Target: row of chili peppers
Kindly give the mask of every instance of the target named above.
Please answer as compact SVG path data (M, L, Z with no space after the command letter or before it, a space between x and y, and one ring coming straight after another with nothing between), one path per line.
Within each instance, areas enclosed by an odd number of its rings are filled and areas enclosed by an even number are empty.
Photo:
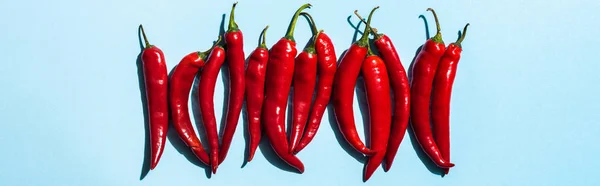
M437 166L446 170L454 166L450 161L449 109L452 86L461 52L461 44L469 23L465 27L460 38L446 48L442 39L438 19L433 9L429 8L435 19L437 32L435 36L427 40L415 58L409 78L391 39L369 25L377 6L370 13L366 22L355 10L356 15L366 24L362 37L350 46L338 64L333 43L323 30L318 30L312 17L302 10L310 8L311 4L304 4L295 12L286 34L269 51L265 42L267 27L263 29L260 44L250 55L246 67L243 46L243 35L234 19L234 10L238 3L234 3L231 10L228 29L208 51L193 52L185 56L173 70L172 75L168 76L163 52L157 47L149 43L142 26L140 28L146 45L141 54L150 125L151 169L155 168L163 152L170 116L173 125L180 137L198 158L204 163L211 166L212 172L216 173L218 165L224 161L234 134L245 97L248 116L249 145L248 162L252 159L264 132L276 154L302 174L305 166L295 155L308 145L316 134L325 110L331 99L340 132L351 146L368 157L363 178L367 181L378 166L384 162L384 170L389 170L410 121L418 142L424 151ZM369 115L370 142L369 147L362 142L356 130L353 108L354 87L361 73L364 79ZM221 66L228 63L230 77L228 101L224 131L219 144L213 99L216 82ZM189 115L188 104L191 89L195 78L198 73L199 106L208 141L207 153L194 131ZM300 14L308 18L313 35L307 46L297 55L294 31L297 20ZM289 143L285 128L285 115L290 91L292 86L292 126ZM369 34L374 36L373 43L379 56L370 47Z

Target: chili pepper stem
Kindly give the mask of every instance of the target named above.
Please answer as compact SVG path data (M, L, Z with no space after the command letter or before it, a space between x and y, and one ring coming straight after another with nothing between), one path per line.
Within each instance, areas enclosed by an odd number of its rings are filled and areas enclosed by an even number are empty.
M139 26L140 30L141 28L142 35L144 39L145 45L145 49L152 47L152 44L151 46L148 40L143 27L141 23Z
M431 38L434 42L439 43L444 43L442 37L441 33L441 29L439 21L437 15L433 9L432 8L428 8L427 11L431 11L434 17L434 18L436 25L436 34L435 36Z
M374 36L377 41L381 36L382 35L377 33L377 29L374 28L370 26L370 23L367 23L363 18L363 17L358 14L358 10L355 10L354 13L362 22L366 24L366 25L371 31L371 32Z
M219 35L218 39L213 46L206 50L201 52L197 52L199 57L200 58L204 60L206 60L206 59L214 47L215 46L220 42L221 38Z
M286 35L283 37L286 38L288 40L295 42L294 35L295 26L298 18L303 9L310 8L312 5L309 3L306 4L302 5L295 13L289 26Z
M232 8L230 14L229 22L228 27L227 33L228 32L234 32L239 31L238 25L237 24L234 19L234 11L236 6L238 2L234 2L236 3L233 3Z
M305 51L312 54L316 53L315 47L317 38L319 31L317 31L316 24L315 26L314 20L310 14L302 11L300 15L302 15L306 17L310 27L311 27L312 34L313 34L311 38L312 42L303 50Z
M202 60L206 60L206 59L209 54L211 50L210 48L209 50L201 52L198 52L199 59L200 57Z
M266 32L269 27L269 25L268 25L262 30L261 34L262 38L261 36L262 39L259 39L259 43L258 47L261 48L267 49L266 42Z
M316 53L315 45L316 45L318 35L322 32L324 31L322 30L317 30L317 28L314 20L310 14L305 12L302 12L301 15L305 16L308 20L313 35L312 38L313 42L304 50L306 51L313 54Z
M311 27L311 31L313 35L313 37L317 37L315 36L318 35L319 31L317 30L316 25L313 18L312 17L309 13L305 12L301 12L300 16L301 15L306 16L309 22L309 26Z
M218 38L217 42L216 40L214 45L215 46L211 47L211 49L218 46L221 47L223 46L224 40L221 38L224 36L219 35Z
M371 49L370 44L367 44L367 56L372 56L376 55Z
M465 37L467 31L467 27L471 24L469 23L467 23L463 29L463 31L461 35L454 44L460 48L462 48L461 44Z
M357 43L359 46L363 47L367 47L368 45L368 36L370 32L369 31L369 27L367 26L363 32L363 34L362 36ZM371 21L372 16L374 13L379 7L380 6L375 6L370 13L367 21L367 25L369 25ZM355 12L357 12L356 10Z

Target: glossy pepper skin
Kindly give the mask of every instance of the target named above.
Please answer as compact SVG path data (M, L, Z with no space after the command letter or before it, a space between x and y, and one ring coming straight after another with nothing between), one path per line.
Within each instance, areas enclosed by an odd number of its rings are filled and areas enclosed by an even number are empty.
M427 40L415 59L412 71L411 88L411 124L417 140L423 150L436 165L441 168L449 168L455 165L445 160L435 142L430 125L430 100L434 76L439 62L445 50L445 46L442 40L438 19L433 9L429 8L428 11L432 11L436 20L437 34L432 38Z
M225 51L221 43L221 36L212 50L204 67L201 72L198 90L199 94L198 98L201 114L210 150L210 163L213 174L214 172L215 174L219 164L218 160L219 154L219 138L217 130L217 126L214 108L214 92L217 79L220 69L224 62L225 58Z
M294 149L294 153L297 153L306 147L312 140L316 134L320 125L322 118L330 99L337 66L337 59L334 46L330 38L321 30L316 33L315 47L317 56L317 69L318 77L316 94L313 106L310 112L307 125L300 141ZM309 17L313 31L317 29L313 20L309 13L300 13Z
M167 93L168 93L168 76L164 54L161 49L153 45L150 45L146 36L142 24L138 27L140 28L146 45L141 54L141 60L143 68L144 81L146 92L147 109L149 117L150 133L150 142L151 162L150 169L154 169L157 165L162 155L165 145L168 129L169 109Z
M304 173L304 165L297 157L290 153L286 135L285 118L288 96L292 82L294 70L294 59L297 53L295 39L294 41L293 34L296 22L299 15L302 10L310 7L310 4L304 4L297 10L292 19L286 35L275 44L271 49L269 55L269 61L267 67L265 87L265 98L263 105L262 119L265 133L272 147L278 156L301 173Z
M452 88L456 73L458 64L462 50L461 43L465 36L467 28L469 24L464 27L461 37L454 43L449 44L444 54L439 62L434 80L432 94L431 114L432 116L433 135L442 155L446 161L450 161L450 105ZM446 175L450 169L445 169L445 173Z
M370 142L369 147L377 153L369 157L365 166L363 181L367 181L383 161L386 154L386 150L390 133L390 129L392 120L392 108L390 90L390 83L387 70L385 64L381 58L371 53L364 61L362 68L362 73L364 80L366 92L367 102L369 110Z
M196 75L205 64L206 55L211 50L204 52L193 52L185 56L174 69L170 78L169 91L169 102L171 110L173 125L179 136L186 145L190 147L199 160L208 165L210 165L209 157L196 134L191 122L189 113L188 104L190 92Z
M262 36L262 41L259 45L250 55L248 62L248 66L246 70L246 105L248 121L249 142L248 163L252 160L261 138L262 133L261 130L261 115L263 103L265 95L264 92L266 69L269 56L268 49L265 43L267 26L263 30L261 34Z
M394 109L392 124L385 158L384 171L388 171L390 169L400 144L404 137L409 123L410 111L410 86L406 71L402 64L399 56L394 45L389 37L384 34L378 34L376 30L367 25L371 29L372 33L375 37L374 44L386 65L394 97ZM356 15L362 20L359 14Z
M289 150L292 154L302 136L310 113L314 90L316 85L317 71L317 55L315 50L314 35L313 37L308 45L296 58L295 62L293 82L294 89L293 90L293 96L292 127L290 137L290 146Z
M357 42L353 43L341 59L334 81L333 94L332 96L335 116L337 121L340 132L351 146L358 151L364 154L369 155L376 153L367 147L361 140L358 134L355 123L353 109L354 88L358 77L360 73L363 61L365 59L367 52L369 31L366 27L363 35ZM379 7L375 7L371 12L367 21L369 24L374 11Z
M238 122L244 99L245 75L245 55L243 49L243 36L234 20L234 12L237 2L233 4L230 15L228 30L225 34L226 52L226 56L229 68L230 79L229 96L224 130L221 143L221 148L219 154L219 163L223 162L226 156L232 141Z

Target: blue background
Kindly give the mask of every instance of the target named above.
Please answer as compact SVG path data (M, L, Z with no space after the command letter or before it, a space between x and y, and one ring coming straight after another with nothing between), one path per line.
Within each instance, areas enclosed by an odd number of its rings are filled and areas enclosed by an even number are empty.
M351 44L354 30L346 21L356 8L365 16L376 4L382 7L375 13L372 25L392 38L406 68L414 56L414 52L426 39L424 21L418 17L422 14L429 20L430 33L434 31L433 18L426 8L433 7L439 15L446 44L456 40L457 32L468 22L472 24L463 45L464 50L455 83L452 101L452 160L456 165L447 176L442 177L428 170L428 161L422 161L408 136L403 141L391 171L385 174L380 167L366 184L362 182L363 165L341 147L329 122L325 119L314 142L298 155L307 168L303 175L282 170L264 158L271 156L268 148L258 151L255 159L242 168L245 146L242 117L227 159L209 180L204 170L186 158L187 150L175 136L171 136L157 168L144 175L145 135L144 118L137 73L136 58L140 51L137 27L143 23L151 43L158 46L165 52L169 70L187 53L207 49L217 37L223 13L229 14L232 1L165 0L45 1L0 1L0 86L0 148L0 185L305 185L599 185L598 173L600 148L599 103L600 37L597 37L600 2L595 0L462 1L309 1L315 6L307 11L315 17L317 25L329 34L335 44L338 55ZM284 35L293 12L306 1L260 1L240 1L236 11L236 20L244 34L246 55L255 48L258 34L266 24L270 25L267 41L269 47ZM300 48L308 39L311 33L304 19L299 19L296 36ZM216 89L217 117L222 115L223 83L219 81ZM362 133L362 121L357 114L358 128ZM355 112L361 112L355 100ZM351 21L356 24L357 18L352 16Z

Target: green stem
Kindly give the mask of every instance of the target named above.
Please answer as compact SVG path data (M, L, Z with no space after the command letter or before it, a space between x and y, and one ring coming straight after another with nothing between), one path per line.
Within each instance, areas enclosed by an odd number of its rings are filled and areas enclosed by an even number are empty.
M371 49L370 44L367 44L367 50L368 48L367 55L368 56L372 56L376 55Z
M310 14L306 12L302 12L300 15L304 16L306 18L308 23L311 28L312 36L309 44L305 47L304 51L311 54L315 54L316 53L315 44L316 46L317 37L320 32L317 29L314 20Z
M262 48L266 49L267 48L266 43L266 32L269 27L269 25L268 25L262 30L261 34L262 38L262 41L258 41L261 43L259 43L259 47Z
M305 12L301 12L301 14L299 15L305 16L307 19L309 23L309 25L311 28L311 29L313 36L317 35L318 32L319 34L319 32L316 27L316 25L313 18L312 17L309 13Z
M286 35L283 37L286 38L288 40L295 42L293 34L294 34L294 31L296 23L300 13L301 13L303 9L310 8L312 5L309 3L302 5L295 13L289 26Z
M202 52L198 52L198 54L199 58L200 58L205 61L208 56L212 50L212 46L211 48L207 50Z
M238 2L236 2L232 5L232 9L231 9L229 21L228 30L227 32L234 32L239 31L238 25L237 24L234 19L234 11L236 6Z
M311 42L308 46L305 47L304 51L311 54L315 54L316 52L315 46L315 42ZM315 38L312 39L315 40Z
M197 52L198 55L201 59L206 60L206 59L212 50L217 46L219 46L222 41L222 36L219 36L217 41L215 41L214 45L210 47L210 48L206 50L201 52Z
M218 46L219 47L223 47L223 44L224 42L221 35L220 36L219 34L218 39L214 44L212 48L214 48Z
M358 14L358 10L355 10L354 12L357 17L364 23L365 23L368 28L370 29L371 33L372 34L373 34L376 40L380 38L381 36L382 35L378 34L376 29L370 26L370 23L367 23L364 19L363 17Z
M146 47L145 45L145 49L152 47L152 44L151 46L148 40L143 27L141 23L139 27L140 28L143 36Z
M441 33L441 29L437 15L433 9L432 8L428 8L427 11L431 11L433 15L435 20L436 26L437 31L435 36L431 38L434 42L439 43L444 43L442 37Z
M462 48L461 44L465 37L467 31L467 27L471 24L467 23L463 29L463 31L461 35L458 39L454 44L458 46L460 48Z
M368 36L370 32L369 33L369 28L370 27L366 26L362 36L357 43L358 46L364 47L368 47ZM373 15L375 11L376 10L380 7L379 6L375 6L370 13L367 21L367 25L369 25L371 21Z

